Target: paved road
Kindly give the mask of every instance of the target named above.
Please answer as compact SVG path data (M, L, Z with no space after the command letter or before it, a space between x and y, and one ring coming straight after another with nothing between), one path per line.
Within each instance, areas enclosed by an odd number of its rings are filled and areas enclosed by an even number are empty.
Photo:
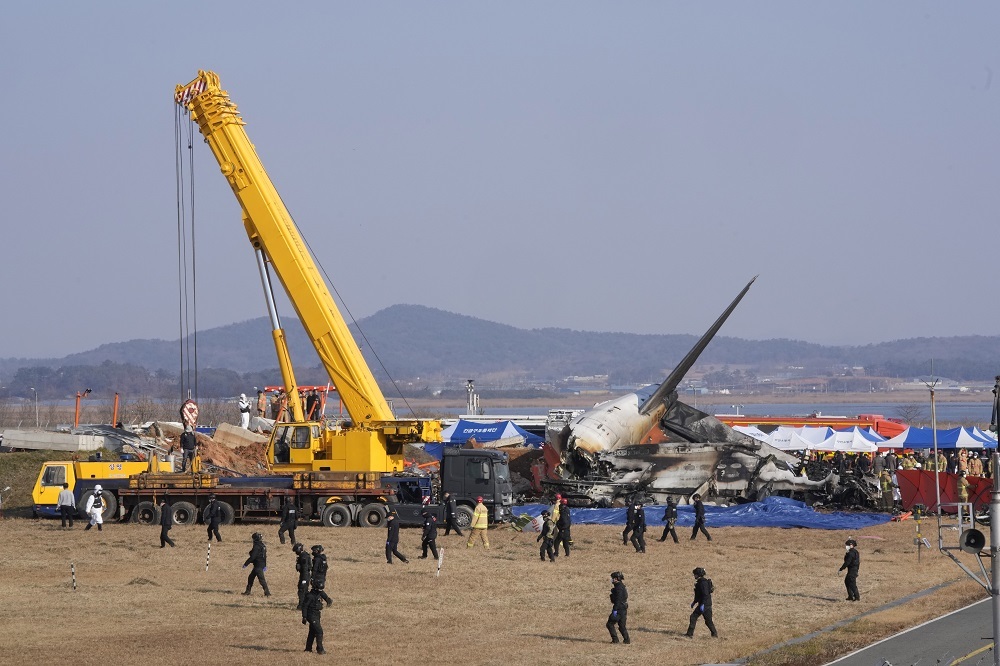
M828 666L945 666L990 666L994 663L992 629L992 606L988 598L981 601L891 637L864 649L831 662Z

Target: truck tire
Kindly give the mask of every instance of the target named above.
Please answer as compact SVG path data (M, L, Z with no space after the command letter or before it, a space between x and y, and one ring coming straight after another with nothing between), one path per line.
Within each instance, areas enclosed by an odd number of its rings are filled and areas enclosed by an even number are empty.
M233 507L227 502L217 500L216 504L220 519L220 525L233 525L235 518L235 512Z
M102 489L101 494L104 504L103 518L106 520L113 520L118 509L118 502L115 496L108 490ZM89 520L90 516L86 512L87 501L92 491L92 488L83 494L77 506L78 512L81 517Z
M351 525L351 515L348 507L341 503L328 504L323 510L322 517L322 525L329 527L345 527Z
M385 505L379 502L375 502L366 505L362 508L359 517L359 525L363 527L376 527L374 528L384 527L386 522L387 510Z
M159 524L160 516L160 509L152 501L141 501L133 509L131 515L131 522L146 525L150 525Z
M181 501L172 504L173 523L179 525L194 525L197 518L197 509L191 502Z
M456 524L462 529L468 529L471 525L473 517L473 509L465 505L456 506L455 516Z

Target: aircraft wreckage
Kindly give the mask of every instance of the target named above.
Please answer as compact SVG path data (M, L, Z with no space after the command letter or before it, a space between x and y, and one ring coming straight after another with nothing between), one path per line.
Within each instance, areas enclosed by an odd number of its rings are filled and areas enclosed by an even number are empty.
M547 425L547 442L559 454L558 479L547 479L545 485L579 501L586 499L592 503L608 506L616 499L643 494L661 503L669 496L684 499L695 493L717 501L752 501L778 491L822 492L831 480L831 474L815 480L795 474L798 458L735 431L712 416L678 400L677 387L756 280L755 276L663 382L605 402L571 419L551 419Z

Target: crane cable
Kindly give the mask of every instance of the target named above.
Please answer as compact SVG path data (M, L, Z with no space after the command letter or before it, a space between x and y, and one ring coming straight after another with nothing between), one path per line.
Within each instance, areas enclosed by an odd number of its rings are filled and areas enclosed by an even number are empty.
M175 140L175 160L177 223L178 283L178 307L181 401L188 399L197 400L198 392L196 278L193 138L193 122L189 121L187 110L174 102L175 118L174 128ZM184 156L185 147L187 151L189 185L185 191ZM190 214L190 230L187 222Z

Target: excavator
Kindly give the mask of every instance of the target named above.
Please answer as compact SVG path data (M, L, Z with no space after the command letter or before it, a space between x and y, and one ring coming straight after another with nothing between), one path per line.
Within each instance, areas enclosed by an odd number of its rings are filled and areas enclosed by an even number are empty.
M175 102L189 113L214 155L241 208L244 227L256 257L291 419L291 423L276 423L267 451L275 472L316 471L398 472L404 468L403 450L405 443L440 441L441 421L396 418L356 343L298 229L263 166L245 130L245 122L214 72L200 70L196 79L175 89ZM271 278L272 271L281 283L339 396L351 420L333 427L305 419L284 332L277 315Z

